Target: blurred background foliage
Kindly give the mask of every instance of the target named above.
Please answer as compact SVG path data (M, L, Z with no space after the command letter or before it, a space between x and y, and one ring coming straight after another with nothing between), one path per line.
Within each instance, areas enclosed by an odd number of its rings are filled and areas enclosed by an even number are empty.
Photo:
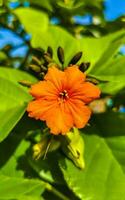
M27 1L23 0L1 0L0 3L0 125L0 181L0 200L38 200L43 199L52 200L61 199L66 200L70 199L75 200L79 199L84 200L125 200L125 115L125 26L125 1L99 0L31 0ZM35 83L40 77L29 66L34 63L33 57L36 56L35 64L40 65L43 61L42 54L47 51L49 45L53 48L53 58L58 64L57 51L58 46L63 46L65 54L65 67L76 52L83 51L82 61L92 63L86 73L94 79L99 80L99 85L102 91L101 99L95 102L91 106L95 114L93 116L90 122L90 126L80 132L85 141L85 158L86 166L84 171L77 169L75 165L68 159L64 157L64 154L60 151L48 154L47 159L35 161L32 157L30 150L32 145L40 140L41 130L45 128L43 124L35 121L28 118L25 112L27 104L31 99L27 89L17 83L22 80L26 80Z
M48 25L52 24L60 26L65 28L70 33L78 38L83 36L87 36L99 38L100 37L108 34L114 32L124 29L125 20L124 19L124 15L122 15L123 10L119 15L114 10L114 14L118 15L118 17L114 20L110 17L113 16L113 11L110 10L113 8L113 3L111 4L110 1L105 2L101 0L92 1L72 0L60 1L62 0L56 1L52 0L32 1L34 0L27 1L23 0L17 1L10 1L4 0L1 8L0 9L0 25L1 45L0 45L2 49L1 54L1 64L4 64L6 61L6 65L10 64L7 62L12 62L17 67L21 67L27 65L27 61L29 57L29 49L31 49L30 44L31 33L27 34L27 28L18 20L21 16L21 10L18 18L18 13L17 14L13 11L18 8L25 8L23 15L28 15L26 8L30 8L29 7L41 12L41 19L38 19L41 21L42 29L46 29ZM119 53L124 52L124 45ZM118 10L122 7L119 4ZM23 59L24 55L26 55L26 59ZM111 11L112 14L108 14ZM43 20L42 12L44 16ZM28 19L34 19L32 17Z

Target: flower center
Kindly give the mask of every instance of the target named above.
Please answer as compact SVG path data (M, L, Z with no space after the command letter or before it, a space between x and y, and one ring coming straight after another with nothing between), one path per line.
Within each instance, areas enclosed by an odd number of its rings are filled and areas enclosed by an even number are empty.
M59 93L59 98L62 98L60 99L65 100L69 98L68 92L65 90L63 90L63 91Z

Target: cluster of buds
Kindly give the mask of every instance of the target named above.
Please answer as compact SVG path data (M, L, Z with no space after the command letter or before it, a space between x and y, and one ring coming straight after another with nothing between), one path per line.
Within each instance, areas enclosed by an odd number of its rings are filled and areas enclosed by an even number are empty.
M54 66L61 70L63 70L67 67L64 67L65 57L64 50L62 47L58 47L57 50L57 56L60 64L57 64L53 57L53 49L49 46L48 45L47 51L42 50L44 49L39 48L33 49L33 53L31 62L28 67L31 72L33 72L36 77L41 80L45 78L44 77L48 71L48 68L52 66ZM72 57L67 66L77 65L82 72L86 72L90 66L90 62L83 62L79 63L80 60L82 56L82 51L78 52ZM86 80L89 82L94 83L92 84L96 85L100 83L105 83L108 81L103 81L96 78L92 76L87 74L86 76ZM22 80L18 82L20 83L20 84L27 87L31 87L32 83L26 80Z
M54 62L53 57L53 51L51 47L48 47L46 52L44 52L41 48L35 49L34 50L34 54L36 54L32 56L32 58L31 62L29 66L29 69L33 71L38 77L38 78L43 79L48 70L48 68L52 66L53 65L55 65L57 68L57 64Z
M41 48L34 49L34 54L32 57L31 64L30 62L29 69L33 72L35 72L35 74L39 79L43 79L48 70L49 67L54 66L60 69L60 70L64 70L65 69L64 65L65 59L64 49L62 47L58 47L57 50L57 56L60 63L61 64L57 64L54 60L53 55L53 50L49 45L46 52L41 49ZM79 64L77 64L80 60L82 56L82 52L77 52L71 59L68 64L68 67L73 65L77 65L82 72L83 72L87 71L90 66L90 62L82 62ZM101 81L96 79L96 78L89 75L87 75L87 81L90 82L91 82L96 85L97 83L98 85Z

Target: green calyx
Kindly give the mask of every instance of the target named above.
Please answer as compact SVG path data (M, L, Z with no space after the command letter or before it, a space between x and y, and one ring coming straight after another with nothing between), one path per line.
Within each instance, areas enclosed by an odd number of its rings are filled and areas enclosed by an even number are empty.
M73 130L67 133L66 136L61 136L61 146L62 150L68 158L70 158L73 162L78 168L83 169L85 168L84 153L84 143L83 139L80 135L80 134L77 128L73 128Z

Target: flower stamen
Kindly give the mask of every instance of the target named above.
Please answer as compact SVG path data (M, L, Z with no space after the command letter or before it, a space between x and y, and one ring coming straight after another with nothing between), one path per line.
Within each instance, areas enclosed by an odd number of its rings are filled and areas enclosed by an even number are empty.
M63 90L63 91L59 93L59 98L63 99L61 100L67 100L65 99L69 98L68 92L65 90Z

